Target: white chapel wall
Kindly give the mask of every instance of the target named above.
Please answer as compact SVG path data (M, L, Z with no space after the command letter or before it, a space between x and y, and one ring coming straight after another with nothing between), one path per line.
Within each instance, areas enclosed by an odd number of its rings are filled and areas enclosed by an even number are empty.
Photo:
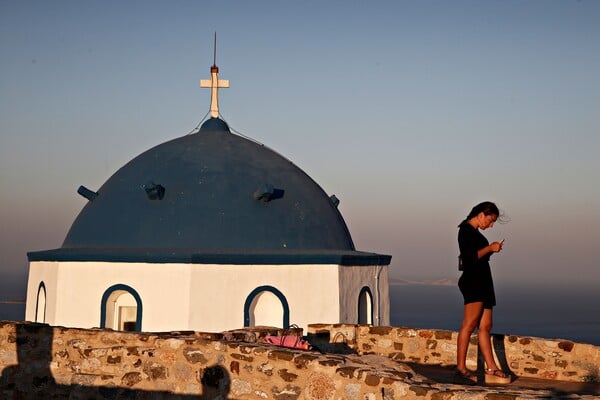
M337 323L339 316L339 294L337 265L211 265L195 264L193 268L192 276L193 288L191 298L192 309L189 329L213 332L240 328L244 326L244 304L249 294L258 287L265 286L274 287L284 295L290 307L289 323L298 325L306 330L309 323L321 322L326 323Z
M256 289L263 286L273 287L285 297L289 306L289 323L298 325L306 330L309 323L356 323L358 319L358 297L362 288L368 285L373 301L373 323L377 325L389 325L388 266L363 266L351 267L335 265L235 265L189 264L114 263L104 262L31 262L26 311L26 320L34 321L39 282L43 280L46 288L46 323L63 326L88 328L100 326L102 296L108 288L117 284L131 287L142 300L142 331L156 331L193 330L211 332L242 328L244 324L244 304L249 295ZM267 293L257 299L258 308L255 323L281 326L282 309L273 293Z
M126 285L135 290L142 300L142 331L165 331L187 329L189 310L189 278L190 264L113 263L102 262L57 262L44 264L52 264L52 269L57 272L54 288L46 282L47 302L46 322L55 325L88 328L100 326L101 304L103 295L108 288L117 284ZM26 320L34 320L30 308L31 296L37 296L37 284L33 282L38 274L34 272L30 274L30 282L35 286L34 290L28 289ZM37 270L36 263L32 263L32 271Z
M339 318L341 323L358 324L358 303L361 290L366 286L368 287L373 301L373 305L372 310L373 314L372 325L389 325L390 321L388 266L339 266L339 284L342 289L340 292L340 313Z
M26 300L25 320L30 321L36 321L36 311L38 296L38 290L42 281L46 291L45 307L46 305L45 316L45 323L53 323L55 316L55 308L57 291L56 291L58 272L58 262L40 261L42 262L30 262Z

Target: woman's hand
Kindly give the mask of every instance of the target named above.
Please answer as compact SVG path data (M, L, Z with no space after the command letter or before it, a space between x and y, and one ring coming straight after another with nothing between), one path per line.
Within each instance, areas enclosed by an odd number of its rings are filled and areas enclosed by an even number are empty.
M492 253L493 252L499 252L502 250L503 244L502 242L494 242L490 244L489 247Z
M494 242L487 246L477 251L477 258L480 259L490 253L496 253L502 251L503 241L499 241L501 242Z

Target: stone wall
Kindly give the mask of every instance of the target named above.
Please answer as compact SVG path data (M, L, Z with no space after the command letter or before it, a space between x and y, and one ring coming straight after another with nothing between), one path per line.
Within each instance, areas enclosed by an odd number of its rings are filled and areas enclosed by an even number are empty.
M176 332L164 333L131 333L97 329L74 329L33 323L0 321L0 398L5 399L198 399L217 399L332 400L336 399L365 400L404 398L430 400L482 400L553 398L553 392L516 388L470 387L433 381L415 372L408 363L393 361L397 359L432 362L436 359L450 362L453 334L448 332L346 325L313 325L309 336L320 351L302 351L263 344L261 339L264 335L282 333L273 328L259 328L219 333ZM507 338L507 350L516 345L533 359L538 353L533 342L525 343ZM578 354L576 344L567 351L556 344L555 351L562 356L550 356L562 362L567 354ZM569 358L563 370L570 371L576 360ZM569 377L582 376L578 369ZM594 398L589 396L577 396L572 398ZM353 347L361 351L358 355Z
M42 324L0 321L0 395L1 399L64 399L139 399L188 399L201 397L207 399L230 398L274 399L278 400L347 398L352 399L386 398L391 399L417 388L419 382L410 379L410 373L397 368L385 367L385 362L368 365L357 356L330 355L266 345L260 342L260 337L272 332L264 330L233 332L218 334L186 332L154 333L130 333L96 329L72 329Z
M362 325L336 325L314 324L308 327L308 334L325 342L344 344L362 354L376 354L385 356L398 361L450 366L456 364L456 352L457 332L439 330L415 329L400 327L375 327ZM516 336L493 335L492 340L496 358L498 365L518 376L577 382L600 382L600 347L596 346L568 341ZM478 354L476 335L471 338L466 365L471 369L482 368L483 361Z

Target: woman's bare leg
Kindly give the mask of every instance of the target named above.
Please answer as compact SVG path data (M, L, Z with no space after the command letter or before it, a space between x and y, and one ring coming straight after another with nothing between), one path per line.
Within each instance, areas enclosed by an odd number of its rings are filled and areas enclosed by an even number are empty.
M457 369L464 372L466 369L466 360L467 352L471 335L476 327L480 325L480 321L482 317L483 307L483 302L477 302L473 303L469 303L464 305L464 314L462 323L457 340Z
M498 369L493 354L491 340L491 335L490 333L493 325L492 318L492 309L484 309L481 319L479 323L478 332L478 339L479 347L482 353L487 369L495 370Z

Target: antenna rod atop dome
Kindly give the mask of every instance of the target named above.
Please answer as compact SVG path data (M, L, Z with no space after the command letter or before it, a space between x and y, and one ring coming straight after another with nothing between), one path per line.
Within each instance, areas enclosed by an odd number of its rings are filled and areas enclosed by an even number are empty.
M217 43L216 32L215 30L214 37L214 43L213 60L213 66L217 67L216 66L216 53Z
M218 88L229 88L229 80L219 80L218 75L219 70L216 64L216 33L215 31L214 38L213 64L211 67L211 80L200 80L200 88L211 88L211 98L210 113L212 118L218 118L219 114L218 103Z

